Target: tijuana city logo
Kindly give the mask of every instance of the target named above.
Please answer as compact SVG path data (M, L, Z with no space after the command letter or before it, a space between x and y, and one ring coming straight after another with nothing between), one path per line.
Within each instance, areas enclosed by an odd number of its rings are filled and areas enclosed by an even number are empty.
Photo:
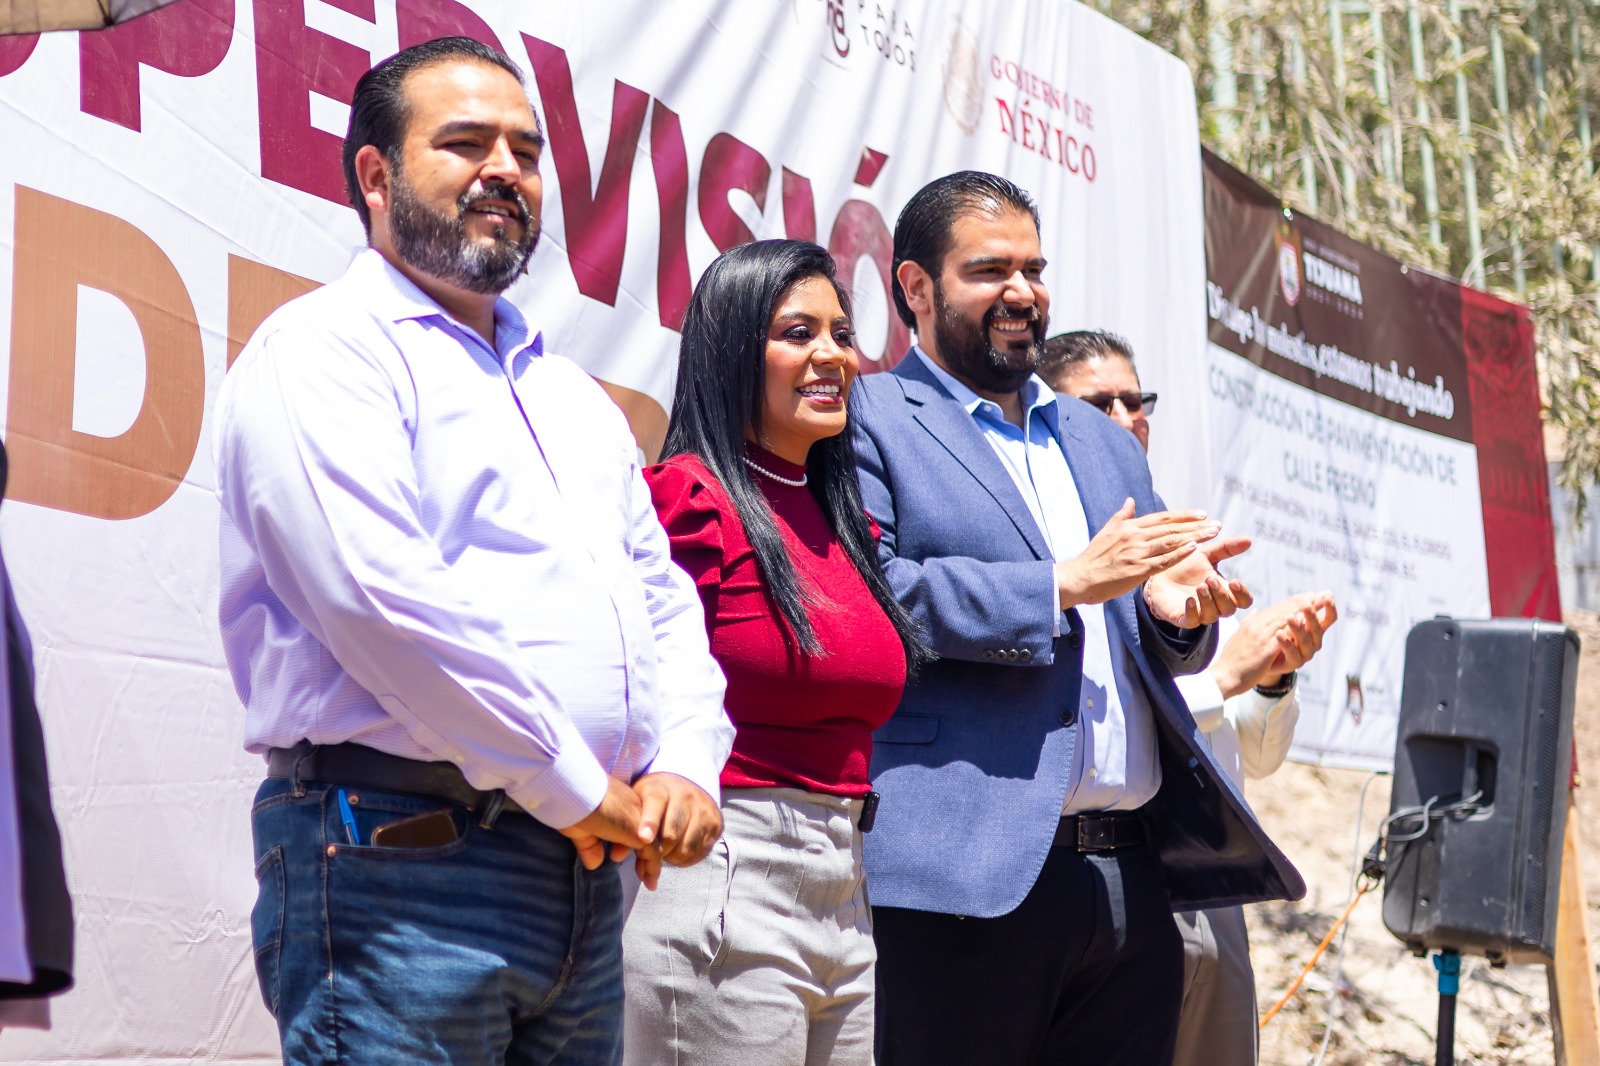
M1279 282L1286 302L1294 307L1305 293L1312 299L1358 319L1362 317L1363 293L1359 274L1360 264L1354 259L1313 239L1303 238L1297 226L1287 220L1279 220L1277 233Z
M1301 238L1297 227L1284 221L1279 223L1277 234L1278 256L1278 269L1280 288L1286 302L1292 307L1298 304L1303 288L1303 280L1301 268Z
M1359 674L1346 674L1345 679L1345 711L1355 725L1359 725L1365 713L1365 696L1362 679Z

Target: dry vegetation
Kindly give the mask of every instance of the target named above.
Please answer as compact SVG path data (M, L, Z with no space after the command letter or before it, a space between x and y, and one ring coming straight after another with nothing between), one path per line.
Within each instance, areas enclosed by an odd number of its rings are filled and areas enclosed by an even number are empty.
M1590 130L1592 87L1600 85L1600 7L1580 0L1204 0L1088 0L1107 14L1183 59L1195 74L1203 142L1302 210L1403 261L1459 277L1533 309L1547 418L1564 440L1562 480L1582 503L1585 488L1600 481L1600 194ZM1358 903L1341 956L1336 942L1299 993L1262 1034L1262 1063L1275 1066L1381 1064L1432 1064L1437 1010L1435 975L1429 960L1412 958L1382 926L1377 892ZM1262 1010L1276 1001L1347 903L1363 773L1290 764L1249 791L1263 822L1306 876L1310 891L1304 902L1251 908L1253 953ZM1545 970L1537 966L1491 970L1480 958L1465 961L1457 1024L1458 1063L1547 1064L1555 1062ZM1600 618L1574 611L1567 619L1585 639L1578 708L1578 746L1591 783L1577 792L1584 834L1591 935L1600 938ZM1358 839L1364 852L1388 808L1389 778L1379 777L1369 786ZM1424 156L1432 155L1436 175L1437 239L1431 234L1424 176ZM1474 261L1469 240L1468 182L1475 183L1482 256ZM1503 59L1505 101L1497 101L1495 50ZM1407 28L1413 16L1422 36L1417 58ZM1342 8L1337 41L1330 9Z
M1589 103L1600 80L1595 44L1600 8L1584 0L1205 0L1090 0L1107 14L1181 57L1195 73L1203 141L1279 194L1294 209L1306 211L1402 260L1456 276L1531 307L1536 324L1548 420L1564 431L1563 480L1578 498L1600 478L1600 308L1596 252L1600 238L1600 192L1590 131ZM1424 181L1425 155L1433 156L1439 239L1431 238ZM1468 233L1468 182L1475 183L1482 254L1474 263ZM1505 107L1499 107L1494 73L1497 47L1505 74ZM1422 37L1414 58L1408 28L1413 16ZM1335 41L1331 8L1342 8Z

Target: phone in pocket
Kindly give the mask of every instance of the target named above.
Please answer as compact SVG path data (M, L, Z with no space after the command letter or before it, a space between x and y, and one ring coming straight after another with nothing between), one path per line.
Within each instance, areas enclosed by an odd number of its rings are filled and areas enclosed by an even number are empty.
M446 807L405 818L379 826L372 832L370 846L413 849L423 849L444 846L460 838L454 814Z

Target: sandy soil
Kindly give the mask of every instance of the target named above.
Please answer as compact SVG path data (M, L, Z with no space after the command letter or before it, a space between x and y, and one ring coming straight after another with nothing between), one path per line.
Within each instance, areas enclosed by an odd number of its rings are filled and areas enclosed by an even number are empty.
M1334 1021L1323 1063L1339 1066L1433 1064L1437 1010L1436 976L1430 960L1413 958L1381 924L1381 889L1363 898L1354 909L1341 961L1337 939L1299 991L1262 1033L1262 1063L1272 1066L1302 1066L1317 1061L1332 1010ZM1264 1013L1282 995L1349 900L1352 854L1357 842L1357 813L1364 785L1367 791L1359 828L1359 847L1364 854L1388 810L1390 778L1358 772L1288 764L1271 778L1250 783L1248 795L1263 823L1307 879L1308 895L1302 902L1261 905L1248 909L1260 1007ZM1550 1064L1556 1061L1551 1030L1547 976L1543 967L1515 966L1494 970L1482 959L1466 958L1457 1013L1456 1062L1463 1064ZM1581 767L1588 770L1588 787L1579 787L1577 797L1586 849L1585 871L1591 938L1600 946L1600 749L1600 615L1573 611L1566 620L1584 640L1577 700L1577 733Z

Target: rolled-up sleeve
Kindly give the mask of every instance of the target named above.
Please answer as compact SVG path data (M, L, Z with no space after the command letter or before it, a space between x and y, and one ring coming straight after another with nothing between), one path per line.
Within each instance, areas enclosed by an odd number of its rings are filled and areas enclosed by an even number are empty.
M288 610L421 746L459 767L474 787L503 790L538 819L558 829L576 823L597 807L607 790L607 775L555 695L525 667L517 644L500 621L475 608L473 592L456 577L421 519L422 501L411 453L414 396L404 370L322 328L298 324L271 334L231 371L218 410L218 491L228 519L259 561L267 585ZM273 668L268 648L258 670Z

